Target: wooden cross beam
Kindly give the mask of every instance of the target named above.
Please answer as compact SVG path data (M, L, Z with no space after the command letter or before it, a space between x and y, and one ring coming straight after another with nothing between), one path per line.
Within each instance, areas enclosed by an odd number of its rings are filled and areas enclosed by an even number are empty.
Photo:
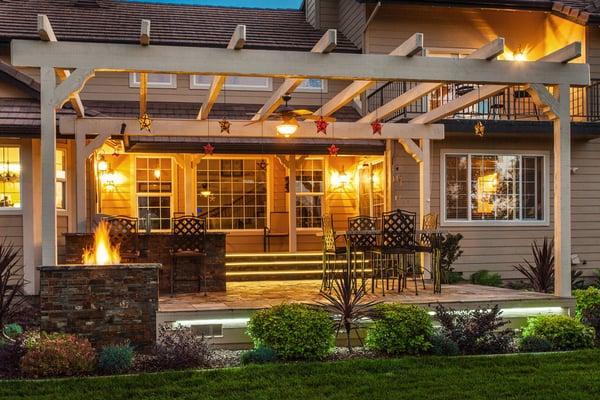
M363 93L376 83L375 81L367 80L356 80L336 95L313 114L324 116L329 116L353 100L357 96ZM419 53L423 48L423 33L416 33L391 52L388 54L395 56L404 56L411 57Z
M286 94L293 92L305 79L290 78L286 78L276 91L274 91L272 95L258 112L252 117L252 121L262 121L267 119L283 102L282 97ZM312 53L330 53L337 46L337 31L334 29L329 29L311 50Z
M37 27L41 40L49 42L57 42L57 39L50 22L47 16L43 14L38 14L37 19ZM78 93L75 93L69 96L69 100L77 115L81 116L85 116L85 109ZM70 75L70 71L65 69L56 68L55 71L60 80L63 81L67 79Z
M217 100L220 92L224 85L225 84L226 76L222 75L215 75L208 91L206 101L202 105L198 114L197 119L203 120L207 118L213 106ZM237 25L228 44L227 49L234 50L238 50L242 48L246 41L246 25Z

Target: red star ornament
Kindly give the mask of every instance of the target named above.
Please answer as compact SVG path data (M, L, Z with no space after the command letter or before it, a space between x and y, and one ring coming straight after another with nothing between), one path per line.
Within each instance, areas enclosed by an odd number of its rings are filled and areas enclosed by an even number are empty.
M322 118L319 118L321 119L315 121L315 124L317 129L317 133L322 133L326 135L327 133L327 128L329 124L329 123Z
M336 144L330 144L332 145L328 147L328 149L330 156L337 156L340 149L340 148L335 145Z
M212 155L215 149L216 148L209 143L208 143L203 146L203 147L205 155Z
M372 134L375 135L380 135L381 137L382 131L382 124L378 121L380 120L375 120L375 121L371 123L372 130Z

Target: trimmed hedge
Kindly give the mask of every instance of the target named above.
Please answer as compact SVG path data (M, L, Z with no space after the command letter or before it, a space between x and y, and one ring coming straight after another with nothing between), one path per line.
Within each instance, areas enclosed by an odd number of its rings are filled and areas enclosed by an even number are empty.
M553 350L573 350L593 347L595 335L595 330L579 321L570 317L563 315L545 315L527 319L527 323L523 330L522 334L523 338L532 336L546 340L551 344Z

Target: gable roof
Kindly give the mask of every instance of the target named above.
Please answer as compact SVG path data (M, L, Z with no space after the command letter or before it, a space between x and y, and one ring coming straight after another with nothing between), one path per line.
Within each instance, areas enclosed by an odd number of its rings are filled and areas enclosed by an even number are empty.
M7 42L13 39L39 39L37 28L37 14L47 14L59 41L74 41L139 43L141 19L151 19L151 44L209 47L226 47L237 24L247 25L247 40L245 48L278 49L309 51L321 37L324 31L315 30L306 20L302 10L234 8L147 3L111 0L0 0L0 42ZM337 52L356 52L360 51L338 31Z
M40 84L30 76L18 70L10 64L0 59L0 80L2 80L10 83L14 86L22 90L32 97L38 99L40 96Z

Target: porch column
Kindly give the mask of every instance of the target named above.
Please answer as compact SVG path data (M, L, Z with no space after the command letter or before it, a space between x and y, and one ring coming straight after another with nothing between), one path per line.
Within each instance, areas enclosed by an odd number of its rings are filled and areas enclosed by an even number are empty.
M56 110L54 104L54 93L56 86L56 77L54 68L43 66L40 72L41 87L40 94L40 104L41 110L40 114L41 148L41 174L42 202L41 209L42 213L41 217L42 245L42 264L48 266L57 265L57 237L55 184L56 178L55 174L56 164Z
M297 252L297 243L296 220L296 155L290 156L289 168L289 210L288 214L289 218L289 236L288 234L289 242L289 252Z
M570 186L571 158L570 93L569 85L562 84L555 87L555 95L558 96L559 109L553 122L554 160L554 233L555 255L555 295L567 297L571 295L571 209Z
M196 191L194 185L194 161L192 156L186 154L183 156L184 162L184 201L185 211L186 215L195 215L197 212L195 205L195 193Z
M86 162L87 158L86 151L86 136L84 132L78 131L75 133L76 151L76 212L77 232L86 232L87 226L86 180Z
M419 216L420 220L416 225L422 228L422 222L425 215L430 213L431 205L431 156L430 147L431 141L428 139L420 139L420 146L422 154L421 160L419 164ZM430 255L422 252L420 258L422 268L430 264ZM430 272L425 270L426 277L430 279Z

